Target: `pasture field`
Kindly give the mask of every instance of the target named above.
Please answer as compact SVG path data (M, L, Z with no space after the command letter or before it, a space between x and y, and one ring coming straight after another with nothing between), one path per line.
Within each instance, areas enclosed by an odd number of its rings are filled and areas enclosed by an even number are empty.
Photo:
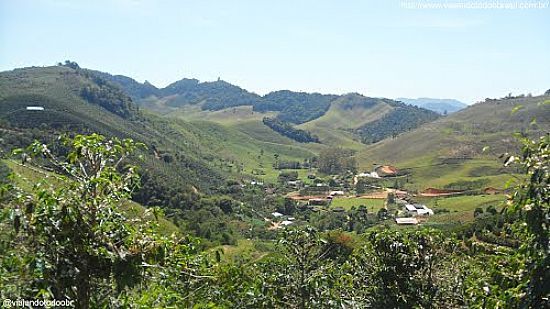
M374 213L380 209L384 207L385 199L373 199L353 197L337 197L339 198L334 198L331 204L330 208L340 207L346 210L350 210L353 206L358 207L362 205L366 206L369 212Z

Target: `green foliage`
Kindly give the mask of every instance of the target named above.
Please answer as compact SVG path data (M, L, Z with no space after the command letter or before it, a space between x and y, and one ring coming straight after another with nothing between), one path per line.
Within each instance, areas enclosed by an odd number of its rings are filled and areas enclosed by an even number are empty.
M541 307L550 306L550 286L546 283L550 282L550 224L548 220L550 216L550 134L546 134L538 140L522 139L523 143L521 157L508 157L506 163L517 162L527 174L527 179L517 187L513 197L513 205L510 211L519 214L526 224L517 226L518 232L523 239L519 252L522 256L526 265L525 272L521 279L523 285L521 290L517 292L521 298L521 303L531 307Z
M288 181L294 181L298 179L298 172L296 171L290 171L288 172L283 172L279 173L278 180L279 182L284 183Z
M361 127L356 130L362 138L364 143L375 143L390 136L395 138L398 134L409 131L418 127L423 124L434 120L439 117L437 113L420 108L402 104L396 106L393 110L379 119L369 123Z
M106 140L101 135L78 135L73 138L61 138L62 145L68 149L66 157L58 157L52 151L50 146L36 142L29 146L24 153L32 158L32 162L44 162L63 175L59 179L64 185L55 187L51 182L38 182L29 194L18 193L12 197L12 201L2 208L2 226L6 229L9 220L13 228L2 247L2 272L8 272L7 276L2 276L3 296L7 298L26 297L31 298L37 295L46 298L75 299L79 307L104 306L112 299L100 297L104 293L116 296L116 291L136 284L141 279L141 265L150 256L155 256L159 253L154 245L153 225L148 222L129 222L120 209L123 202L129 198L139 179L133 166L121 166L123 160L140 146L131 140ZM20 274L16 280L10 281L15 272ZM16 253L17 248L24 248L22 252Z
M328 148L320 152L319 157L317 163L319 171L326 174L341 174L349 172L356 173L356 162L354 156L352 158L353 152L349 150L340 148Z
M488 185L489 183L489 179L483 178L479 178L481 179L469 180L463 180L455 181L445 185L444 187L445 189L458 190L470 190L481 189Z
M254 110L262 112L271 111L278 111L280 112L277 118L282 121L297 124L303 123L320 117L329 109L331 102L339 96L331 95L324 95L316 93L293 92L286 90L272 92L264 96L262 102L254 106Z
M319 139L315 136L313 136L310 132L303 130L294 128L290 123L282 121L278 119L274 118L264 117L262 121L265 125L269 127L273 130L300 143L308 143L312 142L315 143L319 143Z
M453 254L457 247L457 243L445 237L441 233L431 230L402 233L394 231L373 232L369 236L369 243L368 248L360 258L362 270L367 278L361 279L370 281L368 292L373 293L368 296L373 307L378 308L409 308L454 307L462 305L462 300L460 296L460 285L454 286L460 279L451 269L447 269L454 261Z
M195 79L183 79L169 85L165 88L160 90L161 95L166 96L178 95L175 99L169 101L168 105L177 107L187 104L195 104L200 102L204 102L201 108L204 110L219 110L230 107L246 105L256 105L261 100L260 96L249 92L241 88L220 80L212 82L206 82L200 83Z
M131 78L125 76L119 75L110 75L112 74L91 70L85 69L83 70L102 79L106 80L115 85L119 87L129 96L135 101L149 97L155 95L159 95L159 90L154 86L148 82L140 83Z
M121 91L116 88L109 87L105 85L100 85L99 87L89 86L84 87L81 91L81 95L84 99L93 104L96 104L124 118L130 118L136 108L131 102L130 98L128 97Z

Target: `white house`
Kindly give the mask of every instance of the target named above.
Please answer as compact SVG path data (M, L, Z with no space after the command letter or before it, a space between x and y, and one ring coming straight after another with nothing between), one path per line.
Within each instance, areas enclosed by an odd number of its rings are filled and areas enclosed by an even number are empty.
M284 216L283 215L283 214L278 212L272 212L271 215L276 218Z
M343 195L345 194L344 191L339 190L337 191L331 191L329 195L332 196Z
M376 178L381 178L376 171L374 171L370 173L367 172L358 174L357 173L357 177L361 177Z
M414 215L418 215L427 216L432 215L434 214L433 210L432 210L424 205L418 204L405 204L406 211Z

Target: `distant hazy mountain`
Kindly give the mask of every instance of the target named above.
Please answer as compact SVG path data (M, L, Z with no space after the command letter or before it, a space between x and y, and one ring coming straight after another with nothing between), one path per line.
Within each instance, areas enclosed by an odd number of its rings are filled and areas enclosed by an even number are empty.
M440 114L444 114L446 110L448 114L461 110L469 105L454 99L447 99L425 98L412 99L406 98L398 98L397 100L405 103L434 111Z

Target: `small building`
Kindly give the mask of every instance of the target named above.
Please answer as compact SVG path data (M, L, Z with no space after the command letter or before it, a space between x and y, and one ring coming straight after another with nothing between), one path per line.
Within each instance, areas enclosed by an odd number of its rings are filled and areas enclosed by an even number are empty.
M302 186L302 181L298 180L291 180L286 182L287 185L292 187L299 188Z
M417 210L415 206L411 204L405 204L405 207L408 212L416 212L416 210Z
M341 190L336 190L338 191L332 191L328 194L331 196L341 196L345 194L345 192Z
M376 171L372 171L374 172L368 173L369 172L362 173L355 175L358 177L377 178L381 178Z
M293 222L288 220L285 220L280 223L280 224L284 226L287 226L293 224Z
M398 175L398 170L396 167L389 165L382 165L375 168L375 172L381 177L394 177Z
M396 224L401 225L416 225L419 223L417 219L415 218L395 218Z
M278 212L272 212L271 215L276 218L284 216L283 215L283 214Z
M423 216L425 216L434 215L434 214L433 210L429 208L424 205L418 204L405 204L405 209L410 213L414 215Z

